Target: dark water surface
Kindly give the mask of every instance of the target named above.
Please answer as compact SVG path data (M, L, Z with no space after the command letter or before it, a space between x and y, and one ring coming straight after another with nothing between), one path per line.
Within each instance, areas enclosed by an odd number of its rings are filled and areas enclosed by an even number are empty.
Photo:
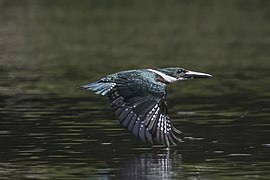
M270 88L269 84L270 54L270 1L173 1L105 1L36 1L16 1L0 0L0 179L270 179ZM173 124L182 131L183 142L169 150L161 146L142 143L121 127L110 109L106 98L76 89L80 85L94 81L107 74L127 69L165 67L168 66L180 66L188 69L211 73L215 76L211 79L192 80L170 85L168 91L169 114Z

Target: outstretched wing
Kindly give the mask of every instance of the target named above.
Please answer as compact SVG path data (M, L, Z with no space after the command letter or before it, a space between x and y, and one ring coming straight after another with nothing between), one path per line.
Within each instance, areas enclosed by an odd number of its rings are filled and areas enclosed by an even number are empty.
M169 119L167 108L166 95L166 85L159 84L152 82L151 87L145 87L144 83L138 83L138 81L134 81L125 79L121 79L117 81L112 92L108 95L110 100L111 106L114 112L119 119L121 124L136 136L144 142L149 142L153 144L153 142L161 143L167 146L173 145L182 140L175 135L182 133L174 127L171 123Z
M176 135L182 133L174 127L171 123L169 119L167 108L166 95L166 85L159 83L154 80L155 77L145 79L137 76L126 78L120 74L115 78L111 81L106 78L101 79L101 80L91 84L83 86L81 87L84 89L95 91L97 94L106 95L108 96L112 108L114 112L119 119L120 123L137 137L144 142L149 142L153 144L154 142L161 143L167 146L173 145L182 140ZM151 81L148 84L147 81Z

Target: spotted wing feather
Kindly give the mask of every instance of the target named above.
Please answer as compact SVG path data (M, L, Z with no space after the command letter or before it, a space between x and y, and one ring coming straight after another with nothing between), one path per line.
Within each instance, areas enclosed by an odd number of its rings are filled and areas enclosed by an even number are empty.
M131 91L131 86L135 85L135 82L122 82L126 84L119 84L119 81L115 87L114 87L112 93L108 94L111 106L116 115L119 119L120 123L137 137L144 142L149 142L153 144L155 142L163 144L167 146L173 145L182 140L176 136L181 132L175 128L171 123L168 116L166 100L166 95L162 96L158 96L154 94L142 92L138 88L137 91ZM121 87L119 91L117 88Z

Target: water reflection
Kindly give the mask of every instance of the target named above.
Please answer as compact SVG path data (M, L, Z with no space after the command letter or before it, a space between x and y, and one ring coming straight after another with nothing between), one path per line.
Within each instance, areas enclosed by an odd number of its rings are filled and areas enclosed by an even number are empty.
M58 97L53 95L46 95L45 97L33 96L22 97L18 96L6 97L5 101L0 103L2 108L0 126L1 159L0 170L1 175L12 178L21 177L33 177L37 179L48 178L59 178L72 179L90 177L96 179L100 178L139 179L176 179L180 177L187 177L191 178L225 176L231 173L240 171L251 177L261 175L261 171L267 171L269 163L266 158L269 150L267 135L268 129L268 112L257 114L252 103L244 103L245 110L252 112L242 117L237 105L229 107L224 106L229 113L218 113L214 107L216 98L204 100L195 98L182 99L187 104L182 106L180 114L178 109L171 105L174 124L184 132L183 136L184 142L168 151L159 146L152 146L142 143L120 126L110 109L104 109L107 105L107 101L99 102L95 99ZM201 101L207 103L207 112L202 104L198 106L191 106L194 102L199 105ZM246 172L251 167L252 171Z
M141 154L137 157L136 158L125 163L116 174L117 179L170 179L174 176L172 170L173 166L174 165L172 164L177 162L178 166L181 165L181 154L179 154L175 151L172 151L169 150L161 152L156 152L149 154ZM181 174L179 171L177 175Z

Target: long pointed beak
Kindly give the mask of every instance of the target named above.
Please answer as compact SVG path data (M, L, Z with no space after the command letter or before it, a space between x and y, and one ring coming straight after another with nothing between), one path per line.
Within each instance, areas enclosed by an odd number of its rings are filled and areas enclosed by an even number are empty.
M212 75L205 73L198 72L192 71L187 70L189 71L185 72L184 77L185 78L207 78L212 77Z

